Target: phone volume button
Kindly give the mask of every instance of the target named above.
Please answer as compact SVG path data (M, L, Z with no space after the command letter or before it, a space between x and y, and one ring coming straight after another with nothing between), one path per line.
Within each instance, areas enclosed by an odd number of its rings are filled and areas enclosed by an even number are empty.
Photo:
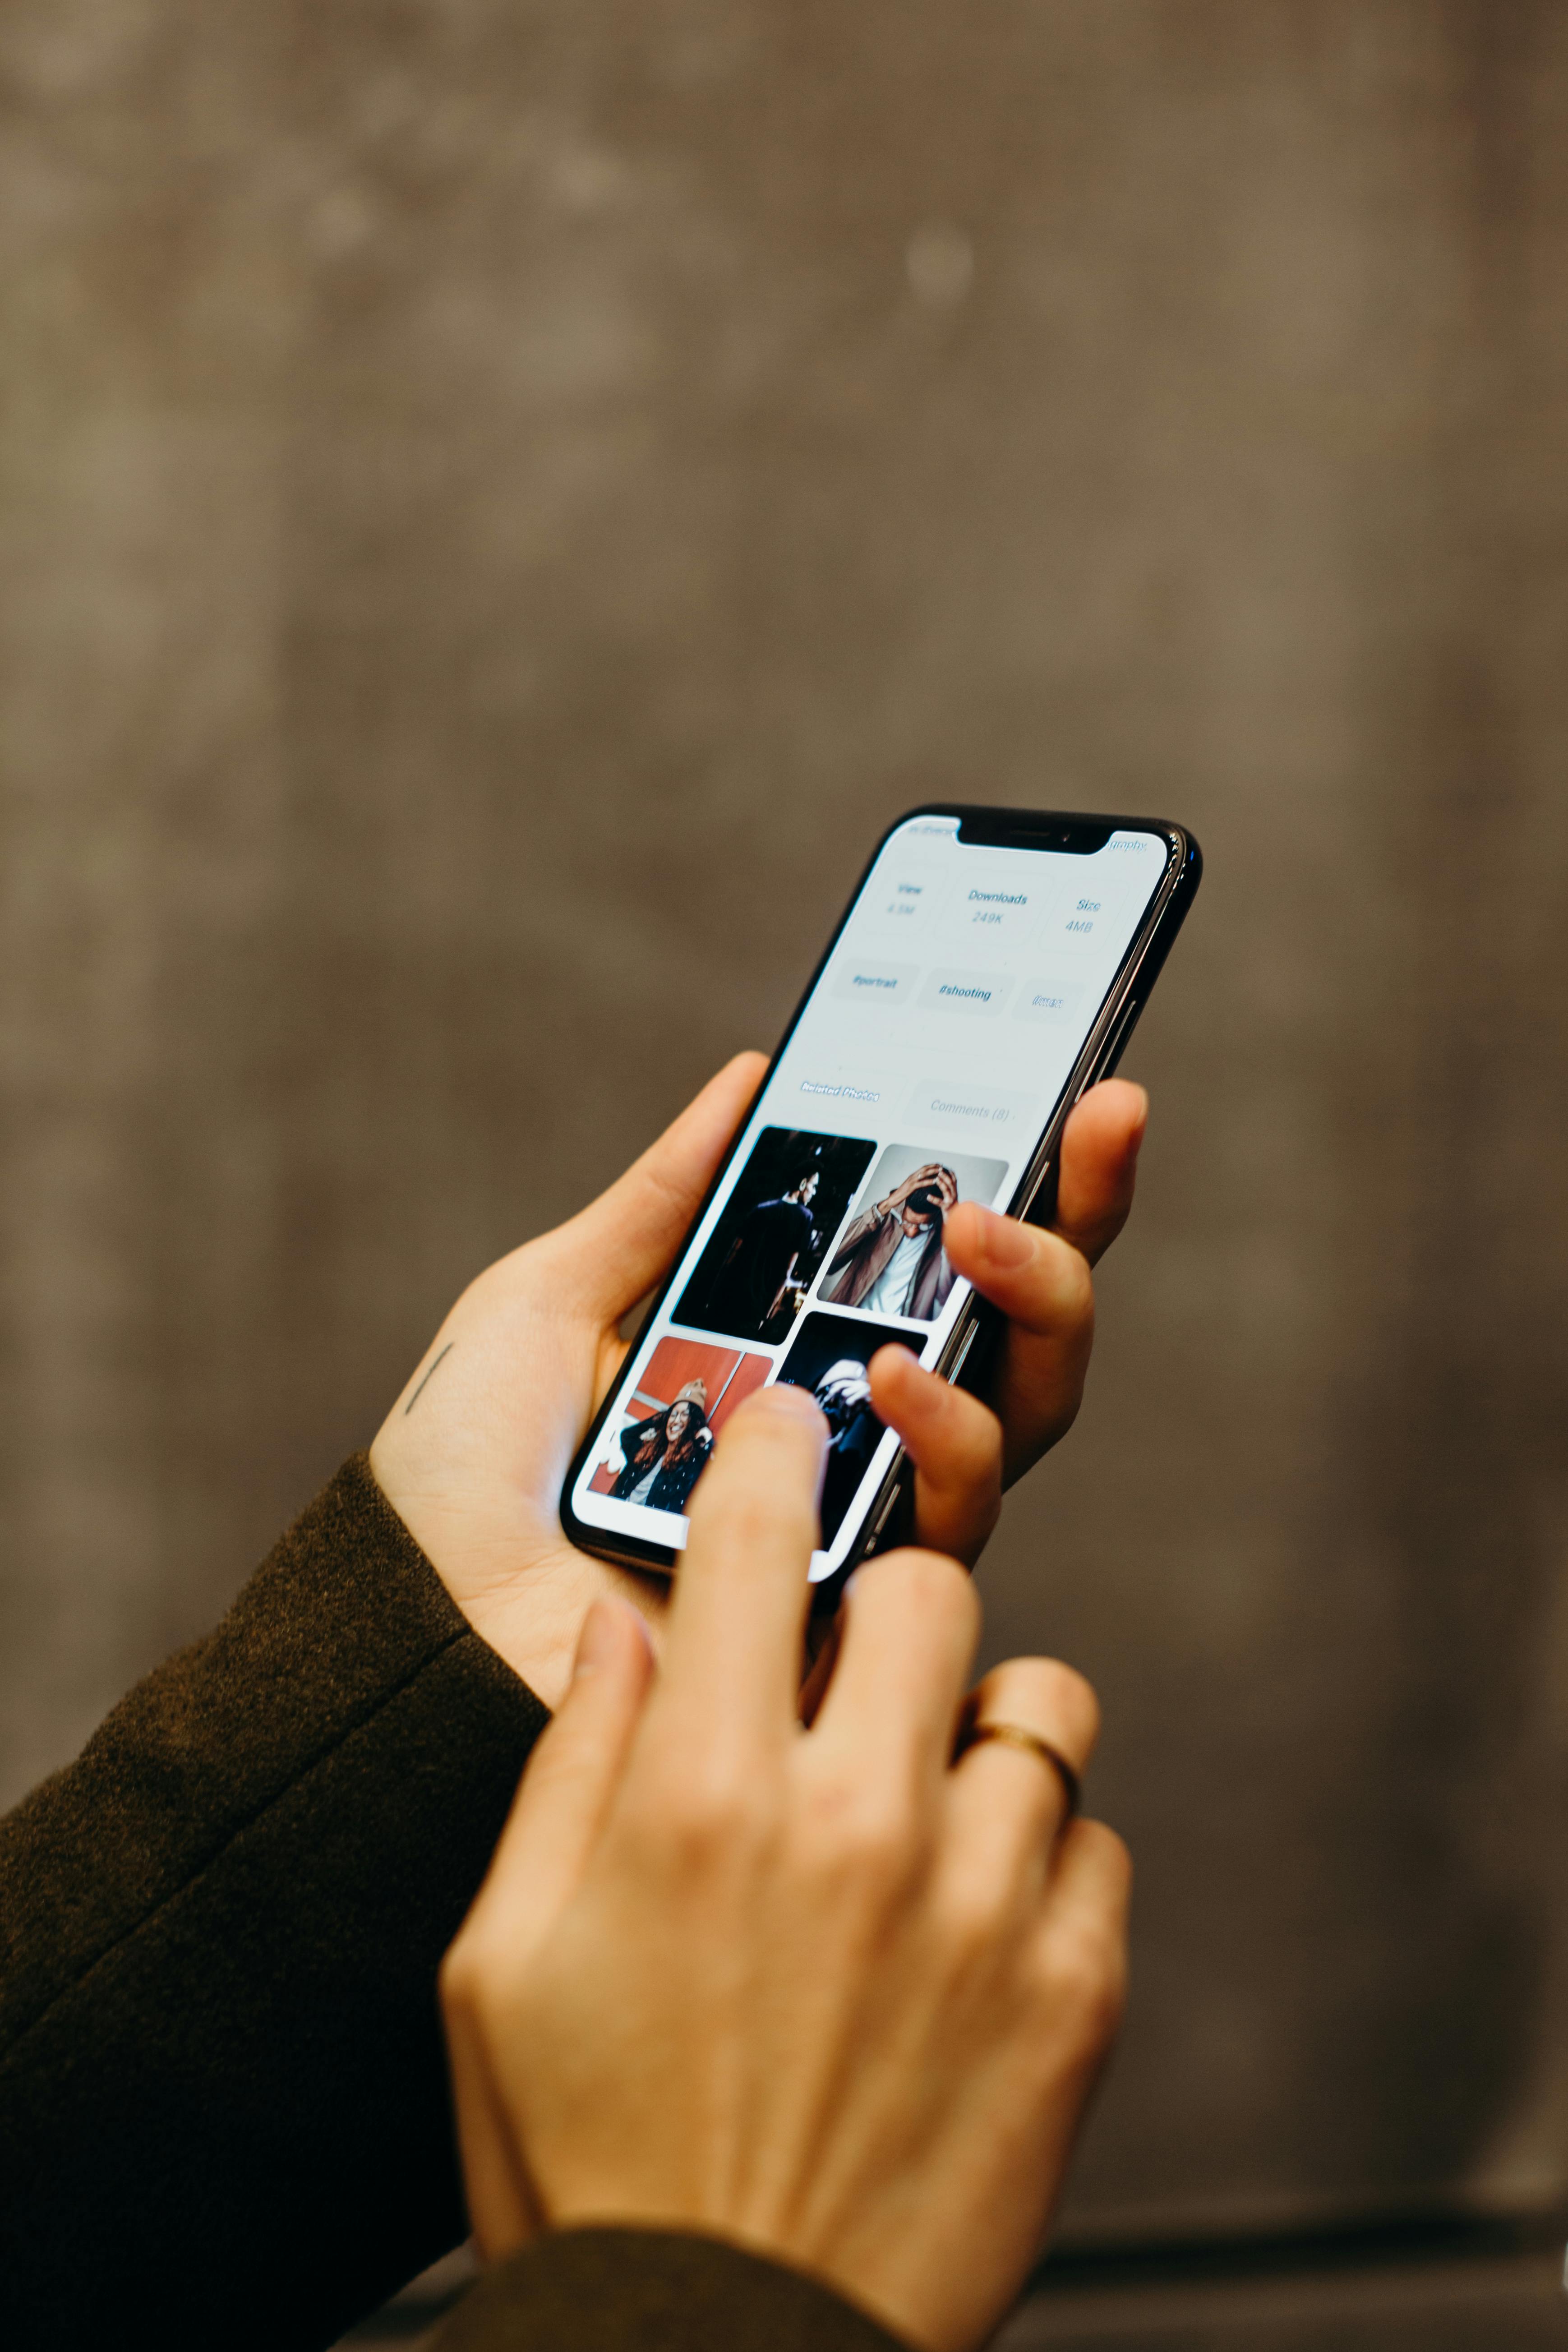
M1103 1052L1100 1057L1095 1076L1079 1089L1079 1099L1089 1086L1113 1074L1141 1007L1137 996L1129 1000Z
M873 1544L879 1538L890 1517L900 1495L900 1484L896 1482L891 1488L870 1530L868 1542Z

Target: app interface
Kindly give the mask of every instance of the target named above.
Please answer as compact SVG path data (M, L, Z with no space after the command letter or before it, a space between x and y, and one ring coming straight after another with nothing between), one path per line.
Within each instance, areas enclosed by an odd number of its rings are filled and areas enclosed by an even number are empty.
M866 1367L879 1347L898 1343L934 1364L969 1293L942 1252L943 1220L963 1200L1007 1208L1165 869L1169 848L1158 834L1119 831L1093 856L961 844L958 818L913 818L887 841L656 1315L641 1337L571 1501L586 1526L682 1549L689 1498L727 1418L748 1393L773 1380L812 1391L831 1429L814 1579L830 1574L845 1556L898 1444L872 1411Z

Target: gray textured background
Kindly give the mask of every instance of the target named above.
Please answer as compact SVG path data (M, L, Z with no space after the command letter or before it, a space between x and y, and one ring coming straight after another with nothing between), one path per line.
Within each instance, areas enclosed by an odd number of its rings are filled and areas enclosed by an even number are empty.
M1156 1095L1139 1219L1103 1278L1102 1346L1080 1431L1014 1508L984 1572L993 1646L1059 1646L1099 1679L1110 1721L1095 1800L1131 1836L1141 1869L1134 2019L1075 2192L1078 2231L1218 2229L1457 2200L1531 2203L1568 2195L1568 1496L1564 1479L1564 987L1568 15L1525 0L577 0L273 1L10 0L0 20L3 853L0 856L0 1675L7 1793L66 1757L127 1680L212 1619L284 1519L375 1423L463 1279L612 1174L725 1054L773 1037L873 834L904 803L935 794L1170 813L1204 839L1210 878L1128 1065Z

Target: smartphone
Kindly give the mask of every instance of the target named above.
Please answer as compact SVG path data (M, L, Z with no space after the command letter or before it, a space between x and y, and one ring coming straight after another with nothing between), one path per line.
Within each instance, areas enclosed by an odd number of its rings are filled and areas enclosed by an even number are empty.
M1162 820L937 804L909 812L879 841L789 1025L741 1129L566 1478L560 1509L574 1543L625 1566L671 1572L686 1543L688 1503L726 1420L746 1395L773 1381L808 1388L831 1430L811 1579L828 1607L853 1568L895 1524L906 1469L898 1441L871 1411L867 1366L879 1347L896 1343L956 1381L995 1318L947 1263L942 1241L944 1216L967 1199L1042 1224L1052 1220L1060 1133L1079 1097L1113 1071L1196 891L1203 859L1189 832Z

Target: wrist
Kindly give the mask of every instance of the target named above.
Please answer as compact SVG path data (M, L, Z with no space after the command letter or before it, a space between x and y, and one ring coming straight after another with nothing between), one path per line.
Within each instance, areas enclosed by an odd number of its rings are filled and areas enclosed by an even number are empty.
M674 2345L746 2341L814 2348L814 2352L900 2352L907 2342L831 2282L714 2231L598 2222L550 2231L506 2263L487 2273L460 2308L472 2333L463 2342Z
M816 2244L802 2229L744 2213L717 2213L651 2192L646 2195L579 2195L564 2210L550 2211L543 2243L563 2239L632 2237L726 2249L748 2261L765 2264L834 2298L908 2352L968 2352L966 2347L910 2311L909 2294L900 2292L899 2263L878 2261L875 2249Z

